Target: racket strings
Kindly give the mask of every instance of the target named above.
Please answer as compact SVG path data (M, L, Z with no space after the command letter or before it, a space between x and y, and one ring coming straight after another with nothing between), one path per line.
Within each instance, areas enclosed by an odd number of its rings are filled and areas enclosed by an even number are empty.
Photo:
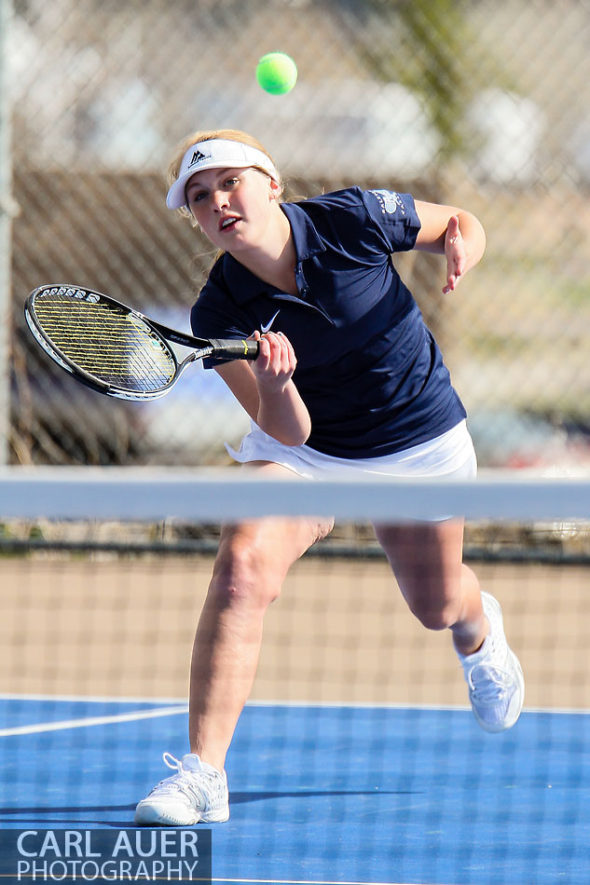
M54 346L67 358L83 371L108 384L132 391L150 391L159 389L171 382L177 370L175 357L166 344L141 318L115 305L74 300L59 297L54 300L42 299L36 302L35 309L40 325Z

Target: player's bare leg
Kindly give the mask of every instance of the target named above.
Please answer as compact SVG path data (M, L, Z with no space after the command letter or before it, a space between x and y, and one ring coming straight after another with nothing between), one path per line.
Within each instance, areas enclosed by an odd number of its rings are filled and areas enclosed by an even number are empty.
M482 593L475 573L462 562L463 523L460 519L439 522L407 524L400 526L376 526L377 535L389 559L401 590L412 611L427 628L435 630L450 629L469 690L469 696L474 714L481 727L490 732L499 732L514 725L522 709L524 698L524 680L519 661L507 644L500 605L489 593Z
M212 579L197 631L192 655L189 728L191 750L203 760L221 770L237 721L250 692L255 675L261 646L264 614L269 605L278 595L289 568L313 543L330 532L331 524L312 519L282 519L273 518L252 521L224 528Z
M375 526L377 537L389 560L402 593L414 615L429 629L438 630L450 628L457 651L465 655L476 651L484 641L488 627L483 611L479 581L474 572L462 562L463 548L463 520L447 520L438 522Z
M207 597L198 625L192 654L189 718L189 735L191 750L181 761L165 753L164 762L177 773L158 784L136 808L135 822L140 825L185 826L200 822L221 822L229 818L228 787L224 770L225 756L244 705L250 693L259 658L264 615L269 605L278 595L289 568L313 543L328 534L332 527L332 520L308 518L264 518L227 526L222 530L219 548ZM293 474L275 465L259 464L257 469L269 473L281 473L293 478Z

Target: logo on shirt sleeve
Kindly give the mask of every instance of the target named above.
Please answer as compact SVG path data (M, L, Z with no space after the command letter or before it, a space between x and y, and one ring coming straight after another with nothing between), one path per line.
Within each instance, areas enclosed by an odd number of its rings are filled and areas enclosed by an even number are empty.
M395 214L398 209L399 209L402 215L405 214L405 208L402 200L400 196L397 192L381 189L369 190L377 199L381 207L382 214Z

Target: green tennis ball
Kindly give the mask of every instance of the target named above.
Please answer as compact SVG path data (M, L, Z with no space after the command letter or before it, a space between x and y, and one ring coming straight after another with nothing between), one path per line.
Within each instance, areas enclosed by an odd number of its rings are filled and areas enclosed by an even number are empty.
M280 95L288 93L295 85L297 78L297 66L291 57L281 52L272 52L264 55L259 61L256 70L256 77L259 85L267 92L274 95Z

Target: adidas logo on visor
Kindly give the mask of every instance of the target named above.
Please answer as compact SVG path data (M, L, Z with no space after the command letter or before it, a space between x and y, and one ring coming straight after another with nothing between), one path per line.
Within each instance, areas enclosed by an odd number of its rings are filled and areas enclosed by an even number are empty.
M206 159L211 154L206 155L200 151L196 150L193 154L187 168L191 168L194 165L202 160Z

